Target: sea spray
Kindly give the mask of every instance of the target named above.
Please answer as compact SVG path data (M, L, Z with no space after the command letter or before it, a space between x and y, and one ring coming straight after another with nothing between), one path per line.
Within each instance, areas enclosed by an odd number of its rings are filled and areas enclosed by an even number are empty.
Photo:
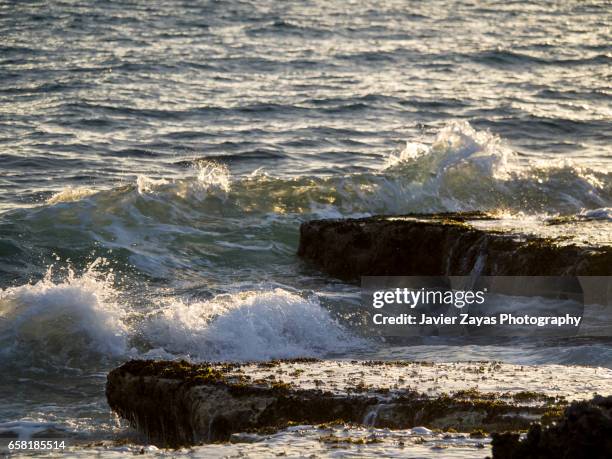
M477 131L467 121L449 123L438 132L431 145L415 142L407 142L404 149L390 155L385 164L386 169L408 162L418 160L426 160L434 166L432 170L439 174L463 163L475 165L487 175L499 178L507 178L510 171L519 167L514 153L506 143L498 136L486 131Z
M14 364L69 364L84 365L94 354L98 358L112 358L125 355L127 347L128 329L124 321L125 312L118 302L118 292L113 288L114 277L111 271L106 271L106 261L98 257L82 275L77 275L72 268L49 267L44 279L34 283L0 290L0 353L5 361L9 360Z
M192 172L191 177L187 179L170 180L162 178L154 178L141 175L137 177L137 190L140 195L155 194L159 196L176 197L187 201L200 202L210 198L214 198L224 200L227 196L231 189L231 178L229 170L225 165L210 161L198 161L191 168Z
M165 356L169 353L204 360L257 360L303 356L322 356L331 352L341 352L355 348L364 343L351 335L330 316L329 312L322 307L316 297L304 298L294 293L278 288L270 291L251 291L219 295L206 302L185 302L178 299L171 300L157 311L150 314L148 320L143 323L144 335L154 349L148 354Z
M188 358L210 360L251 360L303 356L319 356L360 348L364 343L339 324L314 296L307 297L279 288L268 290L253 290L218 295L207 301L190 301L179 296L165 298L162 292L139 302L118 288L114 273L105 259L98 258L79 274L70 266L51 265L41 281L0 290L0 354L3 360L28 366L72 366L83 368L106 361L136 357Z

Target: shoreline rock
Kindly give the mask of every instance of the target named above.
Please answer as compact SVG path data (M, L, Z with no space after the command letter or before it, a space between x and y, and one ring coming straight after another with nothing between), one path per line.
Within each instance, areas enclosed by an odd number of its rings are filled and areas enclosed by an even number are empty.
M233 433L255 431L275 431L294 424L322 424L340 420L347 424L360 424L393 429L402 429L424 426L432 429L483 432L525 430L536 418L548 421L555 418L566 403L564 399L539 392L524 391L515 393L483 392L473 389L457 391L453 394L431 393L424 386L420 392L412 388L392 388L382 385L368 385L362 381L397 380L415 374L415 382L427 380L434 364L413 362L408 364L400 362L333 362L298 359L291 361L277 361L245 364L215 363L192 364L187 362L138 360L128 362L109 373L106 390L107 400L112 409L156 445L177 447L205 442L227 441ZM349 382L340 388L334 383L314 382L315 388L293 382L306 367L314 374L327 373L334 364ZM471 363L457 369L458 377L469 368L478 368L477 380L485 373L505 372L514 379L515 368L503 369L496 363ZM419 376L418 365L425 367ZM360 382L356 382L354 375L360 375Z
M561 221L555 220L531 230L519 220L508 222L480 212L461 213L415 214L400 216L378 216L355 219L314 220L303 223L300 228L299 256L313 263L326 273L344 280L356 280L361 276L459 276L477 273L488 276L612 276L612 244L605 238L591 246L581 239L579 222L573 220ZM592 235L606 233L611 227L609 222L586 222L593 226Z
M552 425L543 428L540 424L532 424L525 438L521 439L517 433L492 434L492 447L493 459L555 459L559 458L586 459L603 459L612 457L612 396L605 397L597 396L590 401L575 402L566 408L562 416Z

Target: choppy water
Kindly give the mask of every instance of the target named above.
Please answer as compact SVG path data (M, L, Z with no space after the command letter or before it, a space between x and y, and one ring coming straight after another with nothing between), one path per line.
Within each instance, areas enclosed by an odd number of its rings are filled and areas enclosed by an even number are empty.
M344 324L347 311L359 302L358 289L328 279L296 259L299 223L309 218L398 212L484 209L535 216L586 213L610 220L612 204L612 93L610 89L612 5L607 1L523 2L310 1L306 2L237 1L143 2L0 2L0 288L0 430L30 431L50 426L96 437L113 435L116 428L102 397L106 370L127 358L145 355L202 359L258 359L299 355L450 359L482 358L535 363L553 362L612 366L612 349L601 343L555 348L454 347L427 343L418 347L393 347L365 340Z

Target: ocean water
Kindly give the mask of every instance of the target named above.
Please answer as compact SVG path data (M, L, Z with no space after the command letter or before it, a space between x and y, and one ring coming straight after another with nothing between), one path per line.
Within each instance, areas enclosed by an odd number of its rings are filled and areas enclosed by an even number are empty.
M195 360L249 360L301 356L332 358L402 358L440 360L495 359L518 363L612 366L611 344L597 341L561 346L456 346L433 339L415 346L395 346L363 337L350 324L350 315L359 302L359 288L328 278L296 258L299 224L307 219L393 213L487 209L509 218L543 219L575 214L612 222L612 92L610 88L612 7L608 1L525 2L465 1L175 1L142 0L126 2L48 1L0 2L0 432L16 432L24 437L47 429L81 439L121 439L130 432L110 414L103 395L106 371L132 357L188 358ZM239 454L230 445L214 454Z

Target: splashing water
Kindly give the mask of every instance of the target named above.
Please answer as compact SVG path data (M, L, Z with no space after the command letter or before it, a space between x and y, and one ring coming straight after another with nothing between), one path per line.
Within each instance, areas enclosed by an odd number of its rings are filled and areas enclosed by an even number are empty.
M38 363L47 364L60 364L87 365L88 360L106 359L125 355L127 347L128 329L124 322L125 311L118 301L118 292L113 288L114 277L111 271L103 272L107 265L106 260L99 258L92 263L82 275L77 276L71 267L57 271L52 265L48 270L44 279L32 284L0 290L0 352L5 362L29 365Z
M321 356L331 352L341 352L358 347L362 342L346 332L314 298L305 299L293 293L278 288L271 291L256 292L252 291L220 295L209 301L186 303L176 299L150 315L143 325L145 338L157 349L150 351L149 355L177 355L206 360L258 360L304 356Z
M298 215L317 217L340 217L395 213L482 210L508 214L543 215L573 214L607 207L612 198L612 187L609 173L577 167L568 161L546 166L536 162L526 163L519 161L518 157L502 139L486 131L477 131L466 122L453 122L442 128L430 145L409 142L403 150L388 157L379 171L345 175L338 174L327 177L301 177L286 179L271 176L260 170L245 176L231 177L228 166L210 161L196 161L191 168L191 176L179 179L138 177L135 188L127 187L96 193L91 211L102 214L107 207L112 213L121 213L123 217L165 223L178 219L195 224L196 214L239 216L259 214ZM67 202L91 195L91 190L66 190L52 198L52 202ZM145 201L137 205L138 198Z
M267 2L184 2L169 9L166 3L151 0L118 6L113 2L15 2L2 11L2 137L0 160L0 319L0 432L28 436L49 426L96 433L95 440L114 429L104 395L105 372L128 358L145 355L202 359L246 359L301 355L363 358L362 350L353 351L353 328L337 326L359 301L358 288L325 278L295 258L301 221L315 218L461 210L489 210L506 219L519 215L537 227L548 218L571 219L576 232L589 239L589 230L609 221L612 195L609 77L608 8L601 2L510 2L492 7L484 2L412 2L409 9L398 7L402 2L361 2L347 14L346 2L284 2L279 10ZM610 366L610 347L606 342L545 348L440 346L428 345L398 348L368 343L369 357L446 360L489 359ZM476 447L483 440L451 438L446 444L435 431L377 432L385 442L350 446L340 452L379 456L485 457L491 449ZM168 452L142 448L158 456L299 455L334 456L341 450L320 441L321 432L314 428L247 443L215 444L202 449ZM108 457L142 450L122 444L71 452L75 455ZM54 252L73 263L73 271L53 266L43 278ZM115 270L101 264L81 272L94 255L108 258ZM401 152L386 156L402 137L409 141ZM352 428L337 435L368 435ZM413 435L429 440L416 444L408 439Z
M121 302L122 294L115 286L115 277L106 260L99 258L89 265L83 274L77 275L71 267L59 269L51 265L43 280L35 283L6 289L0 292L0 333L1 353L5 359L27 365L43 364L60 365L68 364L80 366L115 358L141 355L174 358L178 357L211 360L256 360L302 356L321 356L327 353L354 349L362 343L339 325L319 303L316 297L306 298L279 288L269 291L250 291L220 295L206 302L187 302L177 298L150 303L150 312L139 313ZM130 346L136 337L140 343L141 352Z
M192 179L170 181L166 179L156 179L144 176L139 176L137 180L137 190L140 195L155 194L165 194L169 196L175 196L185 200L196 202L201 202L209 198L216 198L221 200L225 200L231 188L231 179L229 169L224 165L208 161L201 161L196 163L191 167L194 172Z
M390 168L415 161L427 159L433 172L438 176L453 168L468 164L478 168L483 174L500 179L509 177L510 160L514 159L514 154L506 144L497 136L485 131L477 131L466 121L460 122L451 122L439 132L430 146L420 143L407 142L405 148L398 153L393 153L386 159L385 168Z

